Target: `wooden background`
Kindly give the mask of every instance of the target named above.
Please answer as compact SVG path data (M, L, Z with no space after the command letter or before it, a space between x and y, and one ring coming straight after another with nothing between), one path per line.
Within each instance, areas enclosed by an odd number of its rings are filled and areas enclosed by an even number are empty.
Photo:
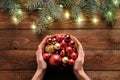
M108 24L104 21L98 22L99 23L95 24L91 22L83 22L79 25L75 24L70 21L63 21L49 24L49 29L42 35L38 35L35 30L31 29L30 25L31 25L33 21L37 19L37 17L35 13L27 14L20 24L16 25L12 24L11 21L10 16L6 13L0 12L0 80L30 80L32 77L36 69L36 59L35 53L39 44L44 37L49 34L63 33L67 34L71 34L77 37L82 44L85 52L86 54L84 67L86 72L92 80L120 80L120 17L119 10L117 16L117 21L114 26L106 25ZM57 74L54 74L49 71L46 75L48 78L45 80L75 80L74 76L71 71L71 73L66 72L65 71L64 76L60 77L61 76L63 72L57 72ZM64 78L64 79L61 78L65 77Z

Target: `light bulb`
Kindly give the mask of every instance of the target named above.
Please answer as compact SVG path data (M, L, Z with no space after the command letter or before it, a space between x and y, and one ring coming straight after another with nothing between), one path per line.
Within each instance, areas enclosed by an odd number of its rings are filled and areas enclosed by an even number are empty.
M12 19L12 20L14 24L18 24L19 21L18 21L17 17L13 16Z
M98 19L97 18L93 18L92 22L93 21L95 23L99 22L98 21Z
M66 19L69 19L70 15L68 11L66 11L65 15Z
M18 14L22 14L22 11L20 10L18 10Z
M51 20L51 17L49 15L48 20Z
M109 11L108 14L110 17L112 14L112 12Z
M116 6L118 4L118 0L115 0L113 1Z
M33 28L31 29L36 29L36 26L34 22L31 26Z
M78 23L80 23L82 20L82 18L78 17L77 22Z
M40 10L43 9L39 7L38 9Z
M60 7L63 8L63 5L60 4Z

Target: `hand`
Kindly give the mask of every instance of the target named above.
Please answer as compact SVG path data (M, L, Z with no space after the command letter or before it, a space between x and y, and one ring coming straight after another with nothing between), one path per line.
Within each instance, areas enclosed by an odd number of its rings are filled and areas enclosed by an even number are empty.
M42 56L43 50L43 48L45 45L47 38L51 36L46 36L43 40L38 47L38 49L36 53L37 67L36 73L34 75L32 79L33 80L42 80L43 77L46 69L47 67L47 65Z
M71 34L71 38L76 42L77 46L78 53L78 57L75 61L74 68L74 72L78 79L79 80L80 80L80 76L81 77L85 80L90 80L90 79L86 74L84 71L83 66L85 54L83 50L82 46L78 40L73 36Z
M42 56L44 45L45 47L46 41L50 36L46 36L42 41L38 47L38 49L36 53L37 65L38 65L37 68L39 70L45 70L47 67L47 65Z

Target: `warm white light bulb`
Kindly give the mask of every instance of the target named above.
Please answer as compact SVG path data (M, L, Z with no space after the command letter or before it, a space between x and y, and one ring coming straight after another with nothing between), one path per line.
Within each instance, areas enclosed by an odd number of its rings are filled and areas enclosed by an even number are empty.
M63 5L60 4L60 7L63 8Z
M51 20L51 17L49 15L48 20Z
M14 24L18 24L18 22L19 22L17 18L13 16L12 19L12 20Z
M82 20L82 18L78 17L77 21L79 24Z
M33 28L31 29L36 29L36 26L34 22L31 26Z
M69 19L70 15L68 11L66 11L65 15L66 19Z
M40 10L43 9L39 7L38 9Z
M93 18L92 22L93 21L95 23L99 22L98 21L98 19L97 18Z
M18 10L18 14L22 14L22 11L20 10Z
M110 17L112 14L112 12L109 11L108 14Z
M118 3L118 2L119 1L115 0L113 1L116 6Z

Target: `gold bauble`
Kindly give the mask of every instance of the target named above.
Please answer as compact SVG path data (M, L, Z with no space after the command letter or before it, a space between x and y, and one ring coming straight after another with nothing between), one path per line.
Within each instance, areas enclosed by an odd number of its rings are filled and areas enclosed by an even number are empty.
M60 49L60 44L58 43L57 42L54 46L55 49L58 50Z
M45 48L45 52L51 53L55 52L54 45L52 44L50 45L46 45Z
M62 60L63 63L67 63L68 61L68 57L63 57Z

